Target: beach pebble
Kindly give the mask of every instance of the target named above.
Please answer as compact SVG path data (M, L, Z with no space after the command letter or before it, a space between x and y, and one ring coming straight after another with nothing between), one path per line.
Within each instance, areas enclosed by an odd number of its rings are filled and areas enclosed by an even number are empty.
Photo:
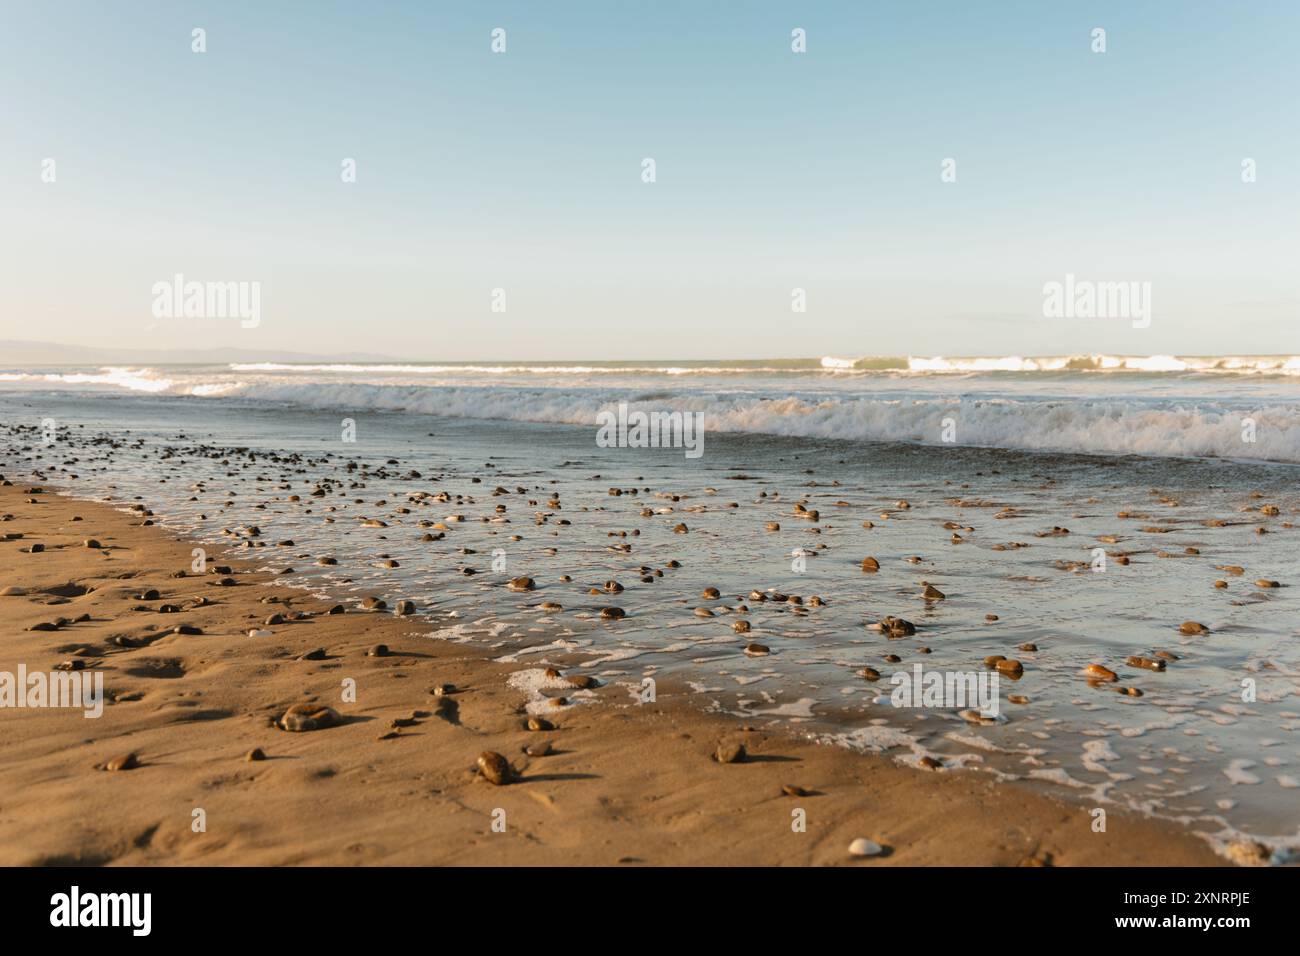
M873 626L878 630L883 632L891 638L895 638L914 635L916 631L915 625L906 620L892 616L887 616Z
M947 597L942 591L927 583L924 588L923 593L923 597L927 600L942 600Z
M809 795L809 791L802 787L790 784L784 784L781 788L783 794L792 797L805 797Z
M544 740L535 743L531 743L525 746L524 751L528 756L535 757L543 757L553 754L553 746L551 740Z
M723 741L717 745L714 756L717 762L725 764L743 762L747 755L746 746L740 741Z
M101 543L95 539L91 538L86 540L82 543L84 547L90 549L101 549L102 547Z
M861 571L868 573L874 573L879 571L880 565L878 560L873 557L865 557L861 563Z
M509 590L517 592L522 592L534 590L536 585L534 579L524 576L515 578L509 581L507 586Z
M372 646L366 651L366 656L371 657L384 657L389 656L390 651L387 645L380 643Z
M0 596L23 596L26 594L26 590L22 587L10 585L0 590Z
M865 838L857 838L850 843L848 851L851 856L864 858L878 856L883 852L883 848L880 844Z
M477 767L482 777L491 783L498 786L504 785L510 782L512 774L510 766L506 759L499 753L490 751L483 751L477 759Z
M1271 589L1280 587L1280 583L1275 580L1259 579L1254 582L1256 586L1263 589Z
M371 596L365 598L360 602L360 606L366 610L385 610L387 606L384 600Z
M103 769L112 772L122 771L134 769L140 766L137 754L132 752L113 758L105 763Z
M626 613L622 608L614 606L605 607L600 610L600 618L607 620L617 620L625 617Z
M1186 635L1197 635L1206 633L1208 629L1205 625L1194 621L1185 621L1179 627L1180 632Z
M342 721L338 712L329 707L310 703L293 704L280 719L279 725L283 730L293 732L303 732L334 727Z
M714 587L706 587L701 594L702 599L707 600L716 600L720 598L720 592L718 588Z
M397 602L395 609L395 613L400 616L407 616L415 613L416 607L413 601L409 600L402 600Z
M880 679L880 673L874 668L867 666L860 669L857 673L858 676L866 680L875 682Z
M760 643L753 642L746 645L744 649L744 653L751 656L762 656L770 653L770 648Z
M732 625L733 631L739 634L749 633L751 630L750 622L742 619L734 621Z
M555 726L551 721L539 716L530 716L527 721L526 726L529 731L538 732L547 732L555 730Z
M1012 659L1004 659L996 663L996 668L999 673L1013 678L1019 678L1023 673L1023 666L1020 661Z
M1102 665L1094 663L1089 665L1085 668L1083 673L1091 680L1102 681L1114 681L1118 679L1118 675L1114 672Z
M266 757L264 751L260 748L254 748L247 752L245 759L249 762L265 761Z

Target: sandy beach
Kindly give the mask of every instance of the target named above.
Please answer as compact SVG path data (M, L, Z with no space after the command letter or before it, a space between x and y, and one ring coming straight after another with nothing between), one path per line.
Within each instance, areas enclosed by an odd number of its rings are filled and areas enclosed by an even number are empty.
M1002 783L974 772L918 770L781 733L748 730L743 720L698 712L684 688L662 680L655 703L634 703L622 686L594 686L598 705L557 709L552 730L528 730L527 695L506 683L522 666L497 663L472 645L432 640L417 620L392 613L403 594L377 594L388 606L378 611L307 597L235 557L208 553L209 574L192 573L192 544L154 527L143 512L60 496L55 486L9 474L0 493L0 612L4 621L3 670L52 671L62 665L103 673L107 702L97 720L70 709L14 709L1 712L0 864L179 865L451 864L472 865L1221 865L1227 862L1187 828L1111 808L1105 833L1094 832L1087 808L1031 783ZM276 725L291 705L333 708L338 724L307 732L289 732ZM475 767L484 752L500 753L510 765L508 784L494 786ZM717 762L718 746L741 741L748 755L738 763ZM883 852L868 858L850 857L848 846L860 838L878 843ZM548 682L558 694L582 673L569 671ZM355 702L343 701L342 687L355 680ZM130 769L103 769L131 753Z

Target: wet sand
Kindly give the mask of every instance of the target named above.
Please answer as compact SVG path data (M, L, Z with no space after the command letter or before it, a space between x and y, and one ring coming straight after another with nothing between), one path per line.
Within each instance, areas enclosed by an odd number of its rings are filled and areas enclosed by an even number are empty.
M78 709L4 709L0 754L0 864L271 865L299 864L688 865L1223 865L1200 837L1171 824L1108 808L1106 833L1093 832L1089 811L1030 783L997 783L976 773L912 770L888 760L766 732L748 732L740 720L693 711L684 689L660 681L655 703L633 704L624 686L595 687L599 705L562 708L551 732L527 730L527 694L506 684L520 666L495 663L473 645L430 640L419 620L349 605L345 614L236 560L209 553L209 571L222 564L230 574L191 572L191 544L105 504L68 499L13 476L0 491L1 537L0 570L0 601L5 643L0 670L49 671L69 659L104 673L104 716L87 720ZM291 705L307 702L336 709L341 724L293 734L274 724ZM511 763L512 782L496 787L475 770L477 757L490 750ZM744 740L748 758L726 765L712 758L720 743ZM881 845L881 855L855 859L847 847L861 837ZM441 711L433 687L454 684L454 707ZM139 766L114 772L100 767L133 753ZM554 753L529 757L524 747L546 740ZM340 699L346 678L356 680L356 702ZM86 616L52 631L29 627ZM270 614L305 618L267 625ZM375 644L387 644L388 656L368 656ZM171 633L178 624L201 630L199 634ZM326 659L300 659L320 648ZM266 760L247 759L259 747Z

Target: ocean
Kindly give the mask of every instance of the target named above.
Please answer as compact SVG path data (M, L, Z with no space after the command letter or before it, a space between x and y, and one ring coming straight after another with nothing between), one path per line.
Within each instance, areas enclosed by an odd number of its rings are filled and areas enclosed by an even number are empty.
M7 478L34 472L82 497L148 504L159 524L200 541L238 547L288 582L318 592L414 600L430 640L465 641L526 669L519 686L540 701L539 667L582 663L603 681L626 684L631 708L650 680L686 687L689 704L946 773L966 769L1071 792L1083 808L1118 804L1181 820L1224 839L1243 832L1281 849L1300 846L1300 659L1293 518L1300 512L1300 357L1063 356L624 363L263 364L6 369L0 356L0 431ZM1023 674L1001 673L996 716L956 706L895 707L896 673L985 674L992 655L1020 660ZM701 455L675 447L605 447L597 441L599 416L622 405L635 411L702 414ZM891 615L911 621L916 633L892 638L870 626ZM1098 663L1120 679L1089 683L1082 671ZM1131 656L1165 663L1163 671L1128 665ZM508 580L533 577L533 591L509 591ZM1182 622L1204 624L1205 634L1182 634ZM620 621L600 617L612 605L626 612Z

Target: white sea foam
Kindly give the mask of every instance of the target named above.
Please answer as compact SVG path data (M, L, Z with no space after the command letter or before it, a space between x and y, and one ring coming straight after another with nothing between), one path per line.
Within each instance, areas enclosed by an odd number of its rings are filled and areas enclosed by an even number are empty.
M1300 408L1294 401L1292 377L1265 379L1260 375L1300 376L1300 357L1222 357L1218 358L1082 356L1027 358L1013 356L969 359L910 358L898 370L862 370L863 361L826 357L803 367L747 365L578 365L322 364L246 363L229 366L114 367L0 373L0 386L23 389L100 390L336 410L409 412L460 418L594 426L597 414L624 401L661 411L702 412L710 433L746 433L805 438L940 444L947 435L957 445L1112 455L1185 456L1300 462ZM1112 371L1137 378L1096 377Z

